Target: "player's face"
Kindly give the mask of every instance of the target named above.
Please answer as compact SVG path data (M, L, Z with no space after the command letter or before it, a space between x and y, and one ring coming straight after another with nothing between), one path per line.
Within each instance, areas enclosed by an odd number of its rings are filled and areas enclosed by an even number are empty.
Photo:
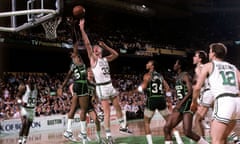
M97 56L101 55L102 54L102 50L101 47L100 47L97 45L96 44L93 48L93 53Z
M178 70L180 66L179 65L179 61L177 60L173 67L173 70L176 71Z
M71 55L73 63L76 64L80 64L80 59L77 55L73 54L72 53L72 57Z
M214 53L212 52L212 48L210 48L209 51L209 61L213 61L212 60L214 56Z
M193 64L196 64L200 62L199 53L195 53L195 55L193 57Z
M150 60L146 65L146 70L150 70L150 69L152 66L152 62Z

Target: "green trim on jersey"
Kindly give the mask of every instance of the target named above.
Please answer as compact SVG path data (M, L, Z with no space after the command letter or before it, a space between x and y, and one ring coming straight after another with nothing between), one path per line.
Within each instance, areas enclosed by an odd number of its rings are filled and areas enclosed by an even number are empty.
M84 83L86 82L87 84L87 72L85 64L77 65L73 63L71 64L71 68L70 68L73 73L73 76L74 82L80 82L84 81Z
M155 71L154 70L151 74L151 81L149 81L146 92L148 98L153 97L165 97L164 94L163 84L163 80L164 80L161 74Z

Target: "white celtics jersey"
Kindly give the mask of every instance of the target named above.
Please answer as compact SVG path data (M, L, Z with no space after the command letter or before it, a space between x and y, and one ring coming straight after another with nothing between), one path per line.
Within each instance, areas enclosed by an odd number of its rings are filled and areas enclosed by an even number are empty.
M32 92L29 86L30 85L26 85L26 89L25 93L22 98L22 101L28 105L25 106L32 108L34 108L36 106L37 98L37 94L38 94L36 86L34 86L34 90L33 88Z
M239 92L239 87L237 75L237 68L233 65L227 62L219 61L213 61L213 70L209 77L209 83L211 88L212 94L213 94L215 98L222 94L227 94L225 93L232 94L238 94Z
M111 81L110 70L110 68L108 62L106 58L98 58L98 59L96 63L95 67L92 68L92 69L96 83L97 84L103 83Z
M203 92L210 89L209 81L208 78L204 81L204 84L202 88L201 87L201 92ZM202 69L203 65L204 64L200 65L200 71Z

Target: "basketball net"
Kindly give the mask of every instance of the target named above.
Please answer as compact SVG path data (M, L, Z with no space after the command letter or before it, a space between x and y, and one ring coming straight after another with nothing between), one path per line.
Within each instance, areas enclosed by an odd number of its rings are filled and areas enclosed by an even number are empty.
M47 39L51 39L49 40L56 39L57 37L57 28L60 23L62 20L62 18L60 17L57 17L53 18L49 20L42 23L40 24L43 26L45 33L46 40Z

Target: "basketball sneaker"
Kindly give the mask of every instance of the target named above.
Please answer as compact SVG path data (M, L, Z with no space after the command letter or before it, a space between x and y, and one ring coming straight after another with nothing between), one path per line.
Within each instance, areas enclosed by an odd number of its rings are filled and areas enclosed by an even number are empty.
M81 133L77 136L80 137L82 140L82 144L88 144L88 138L86 133Z
M66 130L63 135L64 135L64 137L68 139L73 137L73 135L72 131L68 131Z
M81 139L83 139L83 135L84 135L86 134L79 133L78 137ZM87 136L87 140L90 141L92 140Z
M97 144L104 144L104 140L103 142L102 138L97 138Z
M235 139L234 144L240 144L240 140L236 140Z
M22 144L22 139L19 139L18 142L18 144Z
M108 136L107 139L107 144L114 144L114 140L113 140L112 136Z
M119 131L121 132L119 133L130 135L132 135L132 132L127 128L129 127L123 128L120 127Z
M234 143L235 144L240 144L240 140L236 132L232 131L234 132L231 132L230 137Z

